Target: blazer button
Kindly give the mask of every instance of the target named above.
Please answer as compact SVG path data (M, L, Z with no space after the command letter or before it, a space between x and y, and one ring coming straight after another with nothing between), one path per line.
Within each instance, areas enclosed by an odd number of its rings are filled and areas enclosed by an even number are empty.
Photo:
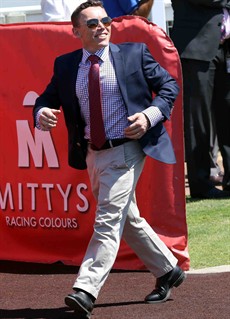
M81 145L78 141L77 146L80 147L81 147Z

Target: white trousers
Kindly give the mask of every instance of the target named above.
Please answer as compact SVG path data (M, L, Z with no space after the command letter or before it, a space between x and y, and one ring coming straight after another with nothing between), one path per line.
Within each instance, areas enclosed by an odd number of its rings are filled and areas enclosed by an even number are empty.
M97 151L93 151L89 147L87 157L87 165L93 193L97 201L97 206L95 219L94 230L76 280L73 287L85 290L96 298L100 290L108 276L116 258L120 243L122 237L142 261L152 274L156 277L160 277L175 267L177 263L177 260L143 217L141 217L136 203L135 192L136 185L143 168L145 160L145 155L137 141L132 141L116 147L107 150Z

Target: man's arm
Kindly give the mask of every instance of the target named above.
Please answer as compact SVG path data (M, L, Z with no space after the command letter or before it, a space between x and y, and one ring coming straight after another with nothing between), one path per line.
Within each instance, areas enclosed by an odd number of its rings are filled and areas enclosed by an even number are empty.
M148 18L149 15L154 2L154 0L141 0L139 3L138 9L137 9L131 14L135 15L144 16L142 17Z

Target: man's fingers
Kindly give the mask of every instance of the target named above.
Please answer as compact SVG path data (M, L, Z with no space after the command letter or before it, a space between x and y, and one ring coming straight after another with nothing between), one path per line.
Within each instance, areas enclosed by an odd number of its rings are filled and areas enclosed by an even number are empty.
M52 114L56 116L57 115L61 113L61 110L53 109L51 109L51 112L54 113Z
M134 139L138 139L142 137L146 132L148 127L148 123L146 118L144 114L142 113L137 113L133 115L128 117L128 119L131 123L125 130L125 136L128 138Z
M43 111L42 115L43 115L48 119L52 120L56 120L57 119L57 115L61 113L61 111L60 110L52 109L47 109Z
M48 131L52 129L54 127L56 127L57 123L58 120L57 115L61 113L61 111L60 110L52 109L45 109L40 116L39 120L41 128L44 130Z

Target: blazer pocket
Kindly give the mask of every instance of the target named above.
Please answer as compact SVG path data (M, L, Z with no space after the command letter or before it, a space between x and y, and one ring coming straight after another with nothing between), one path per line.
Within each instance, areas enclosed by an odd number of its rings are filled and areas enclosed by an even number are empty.
M140 72L141 68L141 67L133 65L131 66L129 66L131 65L127 66L126 71L126 76L127 78L131 77L132 79L132 77L136 77L139 72Z

